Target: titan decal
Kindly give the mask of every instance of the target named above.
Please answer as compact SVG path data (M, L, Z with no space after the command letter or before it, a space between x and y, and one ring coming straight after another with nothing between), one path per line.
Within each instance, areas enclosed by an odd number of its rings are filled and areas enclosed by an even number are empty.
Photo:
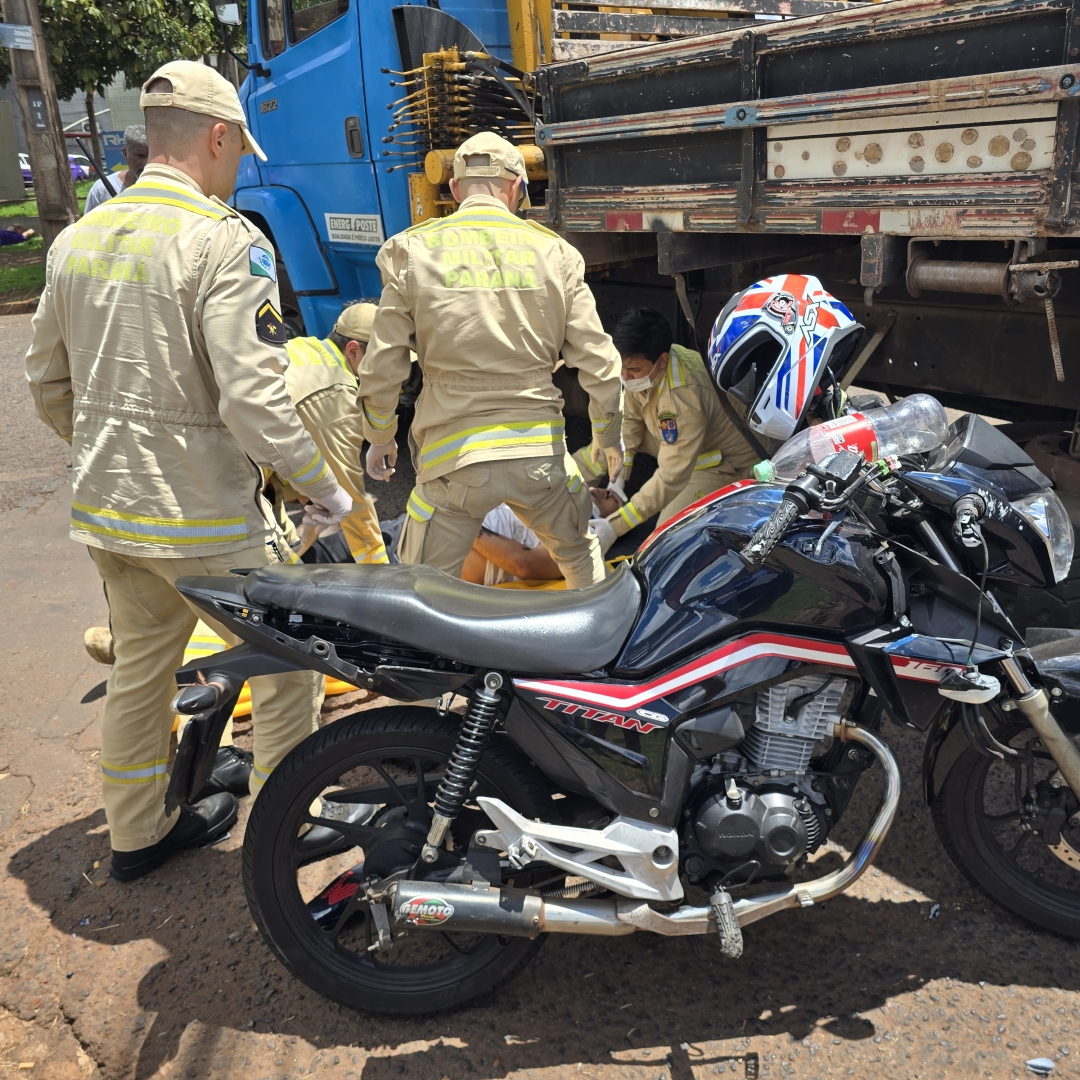
M620 727L646 733L653 731L658 725L602 709L596 709L582 704L563 701L552 698L541 697L545 710L562 712L567 715L573 715L582 719L611 724Z

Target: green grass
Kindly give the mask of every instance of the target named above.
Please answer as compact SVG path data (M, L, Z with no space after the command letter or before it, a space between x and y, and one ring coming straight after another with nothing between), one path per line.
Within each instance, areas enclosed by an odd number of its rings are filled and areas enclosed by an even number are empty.
M21 202L0 204L0 218L34 217L38 215L38 208L36 199L29 199ZM75 188L80 210L84 207L86 197L94 182L93 180L75 182Z
M30 199L22 202L0 204L0 218L35 217L38 213L38 209L36 199Z
M27 290L43 290L45 282L45 265L34 265L32 266L6 267L0 266L0 300L7 294Z

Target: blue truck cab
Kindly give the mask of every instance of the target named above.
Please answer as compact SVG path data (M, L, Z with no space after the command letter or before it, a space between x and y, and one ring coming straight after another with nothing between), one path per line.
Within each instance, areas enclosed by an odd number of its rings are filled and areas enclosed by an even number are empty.
M378 297L381 289L375 258L383 239L411 225L407 171L424 168L411 163L388 172L401 159L382 155L393 104L405 94L382 69L402 70L391 0L249 0L246 14L249 71L239 91L250 127L268 157L265 163L250 155L243 157L233 204L263 230L277 250L283 312L294 331L323 336L330 331L344 303L363 297ZM492 55L509 60L510 34L505 0L444 0L439 7L471 28Z

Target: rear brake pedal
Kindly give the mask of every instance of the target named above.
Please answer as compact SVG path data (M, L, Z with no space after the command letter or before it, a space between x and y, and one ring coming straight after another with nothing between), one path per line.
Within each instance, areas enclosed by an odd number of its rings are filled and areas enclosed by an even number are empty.
M733 959L741 958L743 954L743 935L735 914L733 902L729 893L721 889L714 893L709 903L715 920L721 951L724 956Z

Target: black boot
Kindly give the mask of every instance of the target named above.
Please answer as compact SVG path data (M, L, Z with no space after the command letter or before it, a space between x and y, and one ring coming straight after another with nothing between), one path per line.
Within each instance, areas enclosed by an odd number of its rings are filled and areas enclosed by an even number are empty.
M224 791L242 797L249 793L249 780L253 767L253 754L230 745L219 748L216 755L215 766L209 779L195 797L196 802Z
M187 848L205 846L223 838L237 819L239 805L235 796L225 791L180 808L179 818L169 833L155 844L135 851L125 852L112 851L111 876L120 881L130 881L141 877L162 864L172 855Z

